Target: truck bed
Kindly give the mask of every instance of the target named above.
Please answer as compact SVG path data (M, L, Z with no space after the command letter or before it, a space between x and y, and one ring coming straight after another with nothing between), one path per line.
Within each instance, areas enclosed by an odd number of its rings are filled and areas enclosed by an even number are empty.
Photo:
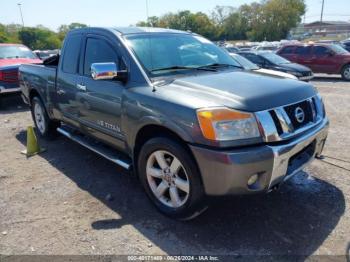
M50 101L48 94L55 91L56 87L57 66L52 65L32 64L25 65L21 65L19 71L20 69L20 74L19 78L21 90L25 100L28 104L30 101L30 93L33 88L40 93L42 99L45 104Z

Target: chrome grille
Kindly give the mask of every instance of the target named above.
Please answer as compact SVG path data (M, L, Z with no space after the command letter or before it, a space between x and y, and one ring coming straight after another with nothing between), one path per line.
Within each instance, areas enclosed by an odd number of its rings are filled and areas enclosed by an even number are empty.
M311 100L307 100L299 103L298 103L284 107L284 111L285 111L294 129L298 129L304 126L309 123L314 121L314 116L312 111L313 103L315 103ZM304 113L303 121L298 121L296 116L296 110L299 109Z
M292 137L320 123L325 116L321 97L317 96L311 98L300 102L289 105L279 107L268 110L255 113L261 129L264 134L263 137L265 142L271 142L284 140ZM301 112L303 114L302 121L300 116Z

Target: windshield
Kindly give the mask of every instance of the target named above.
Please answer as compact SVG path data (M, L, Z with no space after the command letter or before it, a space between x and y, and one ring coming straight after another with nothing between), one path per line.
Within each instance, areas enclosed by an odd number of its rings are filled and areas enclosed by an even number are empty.
M236 54L232 54L231 56L233 59L247 70L258 70L260 67L250 61L244 57L240 55Z
M28 48L24 46L0 46L0 59L22 58L36 59L37 58L35 54Z
M337 54L344 54L349 52L340 45L334 44L335 45L330 45L330 48Z
M231 66L240 67L240 65L232 59L228 53L208 40L202 37L188 34L149 34L145 35L131 35L126 37L128 43L147 72L151 76L158 76L168 74L179 73L205 67L206 66L215 65L219 67L221 65Z

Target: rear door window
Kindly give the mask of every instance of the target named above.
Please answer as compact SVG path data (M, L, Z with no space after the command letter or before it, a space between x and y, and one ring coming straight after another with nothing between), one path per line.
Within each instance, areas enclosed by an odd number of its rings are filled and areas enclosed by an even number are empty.
M326 56L327 55L329 51L328 52L328 48L321 46L314 46L313 52L315 56L320 57Z
M66 43L64 48L64 52L62 60L62 68L63 72L67 73L76 74L78 70L79 60L80 51L81 47L81 39L82 39L81 35L77 34L75 35L70 36L66 39Z
M311 52L311 47L309 46L300 46L298 47L297 47L295 52L297 53L295 54L302 55L309 55Z

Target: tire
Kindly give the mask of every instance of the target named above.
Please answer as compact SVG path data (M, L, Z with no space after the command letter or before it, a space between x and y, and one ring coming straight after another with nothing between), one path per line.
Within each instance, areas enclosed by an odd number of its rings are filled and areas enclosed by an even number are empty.
M207 208L205 195L199 171L191 154L179 143L171 139L164 137L157 137L151 139L144 144L140 151L138 158L138 173L141 182L149 198L160 212L173 219L186 220L192 219L201 214Z
M31 101L31 110L32 116L36 129L37 129L40 136L46 138L50 138L54 137L57 133L56 134L56 130L60 125L60 123L56 121L51 120L48 115L44 106L40 98L36 96Z
M343 79L347 81L350 81L350 64L346 65L345 65L342 70L341 74Z

